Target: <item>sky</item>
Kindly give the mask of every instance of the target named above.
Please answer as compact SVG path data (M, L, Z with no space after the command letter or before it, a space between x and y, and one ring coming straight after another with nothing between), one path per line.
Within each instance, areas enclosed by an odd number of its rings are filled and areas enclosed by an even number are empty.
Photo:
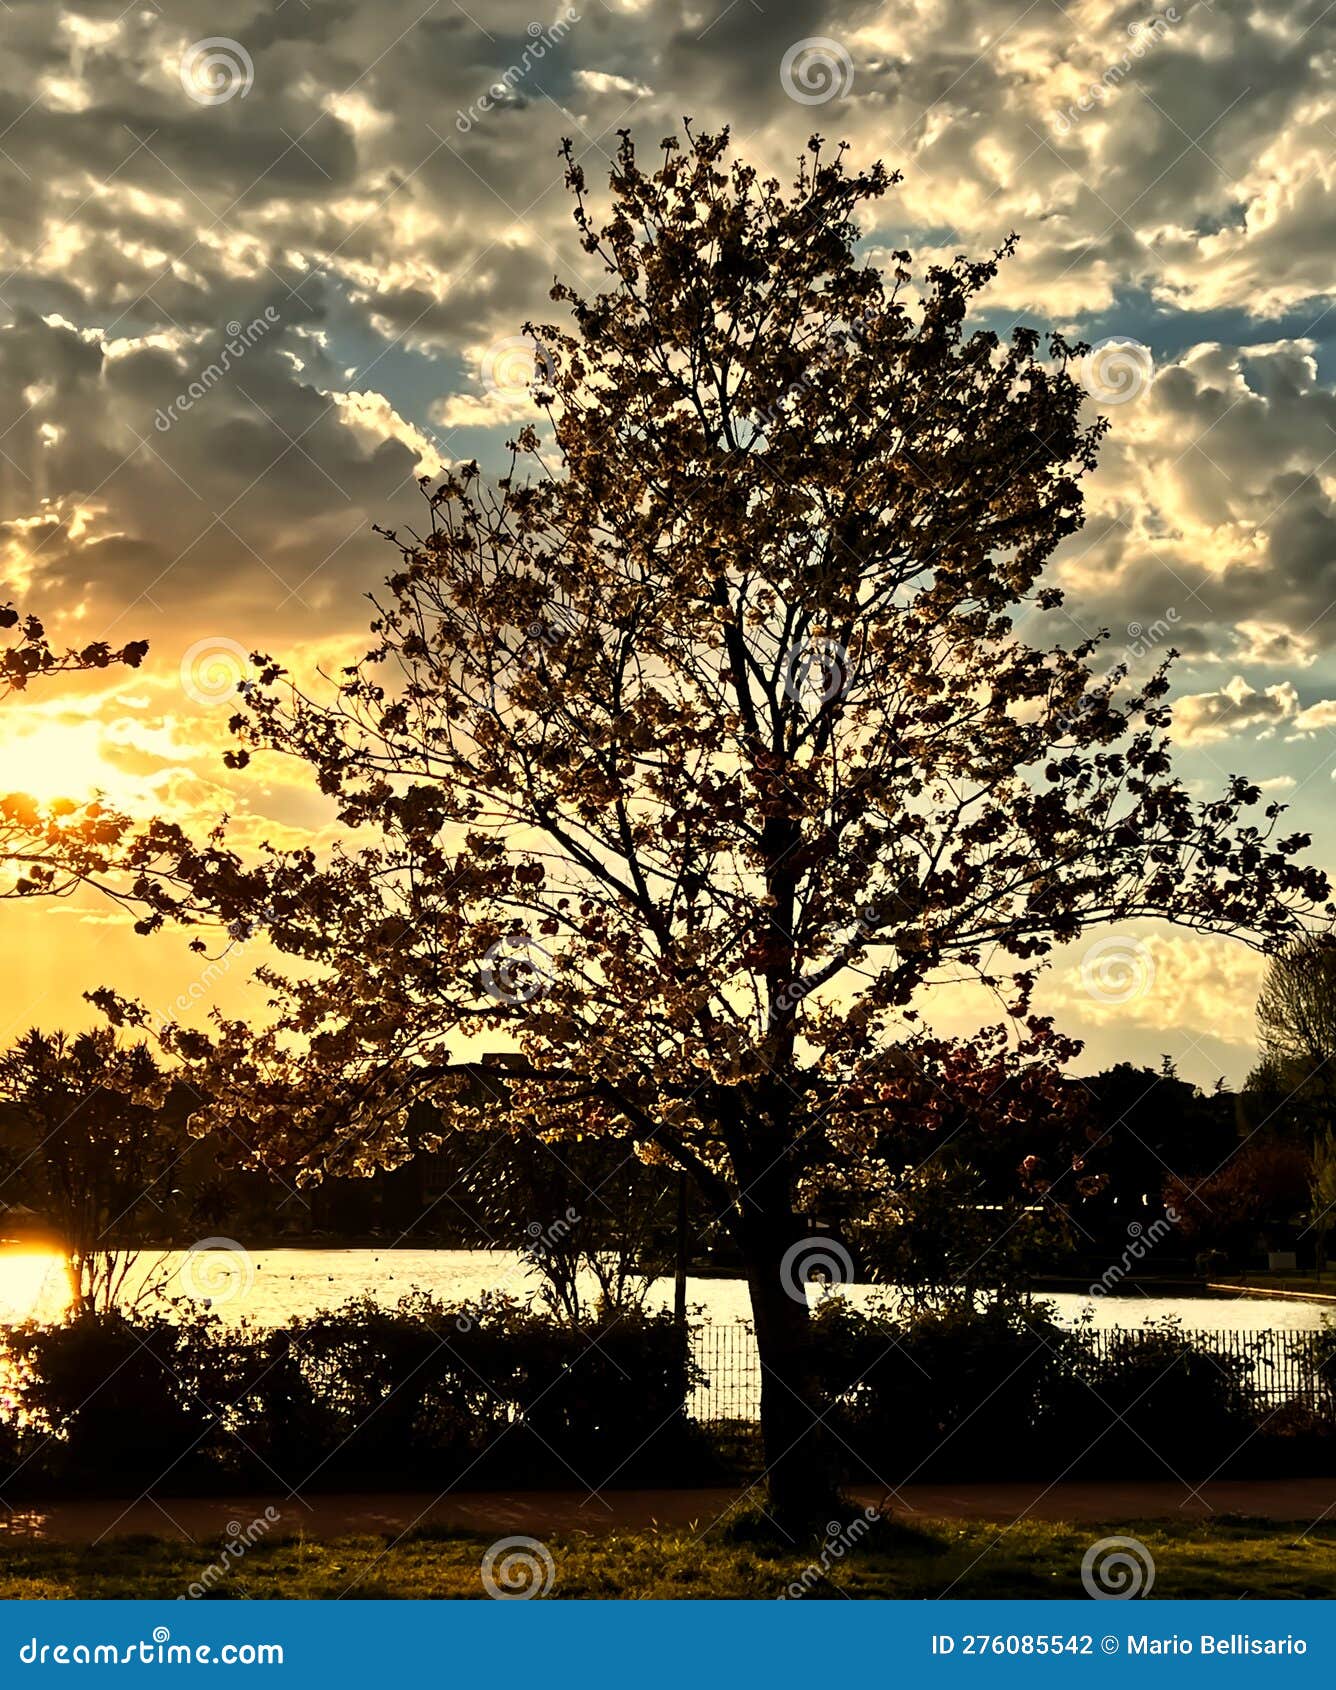
M0 90L0 587L69 641L149 639L141 670L49 684L0 718L0 786L75 797L101 788L132 809L204 825L228 811L239 842L323 837L329 816L300 769L263 760L239 776L222 767L229 703L250 649L271 650L298 674L352 655L391 555L371 524L408 526L421 504L415 478L470 457L492 466L529 408L521 324L553 317L552 279L590 284L570 221L558 144L566 135L600 196L619 129L651 147L689 115L701 129L730 125L738 150L784 178L813 130L904 173L863 233L869 262L902 245L924 262L992 251L1014 230L1020 243L984 302L987 326L1057 327L1094 344L1081 370L1093 415L1111 419L1083 530L1053 560L1072 637L1106 626L1110 656L1143 668L1175 647L1174 734L1182 774L1203 798L1242 772L1286 804L1329 871L1336 786L1336 8L1324 0L1194 0L1161 8L1016 0L857 5L805 0L375 0L243 0L233 4L6 1ZM1062 955L1039 999L1088 1044L1082 1066L1169 1056L1193 1080L1241 1079L1252 1059L1260 959L1232 942L1149 925L1096 936ZM86 900L1 907L0 1041L31 1024L90 1023L82 990L108 983L186 1019L246 1003L247 956L202 965L178 932L145 942L109 906Z

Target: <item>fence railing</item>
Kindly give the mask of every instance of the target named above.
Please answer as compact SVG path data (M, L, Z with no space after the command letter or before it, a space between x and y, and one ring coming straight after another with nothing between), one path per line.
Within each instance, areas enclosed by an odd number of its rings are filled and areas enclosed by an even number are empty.
M1269 1408L1295 1401L1315 1409L1332 1400L1332 1389L1321 1382L1319 1364L1328 1351L1319 1348L1320 1334L1305 1331L1228 1329L1179 1329L1168 1335L1161 1329L1107 1328L1082 1333L1081 1345L1092 1361L1103 1362L1144 1342L1160 1347L1178 1342L1183 1350L1209 1354L1239 1364L1259 1404ZM759 1420L761 1371L753 1330L746 1322L693 1327L693 1357L707 1379L694 1393L688 1410L698 1422L708 1425Z

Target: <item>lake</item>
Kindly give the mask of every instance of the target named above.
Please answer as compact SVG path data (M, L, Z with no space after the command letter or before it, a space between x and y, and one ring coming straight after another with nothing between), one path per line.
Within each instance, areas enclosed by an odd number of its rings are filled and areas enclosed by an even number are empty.
M166 1294L212 1307L225 1322L245 1318L268 1327L367 1295L386 1305L413 1291L426 1291L446 1302L468 1301L489 1290L532 1301L539 1282L520 1257L509 1252L431 1249L281 1248L250 1253L236 1247L145 1255L138 1269ZM740 1323L749 1317L747 1287L740 1279L690 1278L687 1298L695 1324L693 1354L709 1378L692 1396L689 1411L699 1419L754 1419L759 1412L760 1372L753 1337ZM1151 1317L1175 1316L1184 1328L1205 1331L1309 1331L1323 1324L1323 1305L1259 1297L1085 1296L1060 1292L1043 1297L1062 1324L1073 1325L1088 1316L1098 1328L1138 1326ZM46 1252L0 1249L0 1325L31 1317L58 1319L69 1301L62 1258ZM885 1288L855 1285L842 1290L857 1306L885 1293ZM650 1306L671 1307L674 1285L665 1279L651 1289ZM809 1286L813 1303L823 1292Z
M466 1300L492 1289L525 1300L537 1294L538 1281L518 1257L508 1252L429 1249L365 1249L281 1248L248 1253L238 1248L144 1256L159 1271L166 1294L209 1303L225 1320L245 1316L263 1325L279 1325L291 1316L334 1307L355 1296L368 1295L385 1304L415 1290L427 1291L447 1302ZM1313 1330L1323 1324L1323 1305L1261 1297L1124 1296L1091 1298L1071 1292L1044 1295L1062 1324L1074 1324L1089 1310L1097 1327L1137 1326L1149 1317L1176 1316L1185 1327L1200 1330ZM0 1324L31 1317L57 1318L69 1299L61 1260L50 1253L0 1249ZM701 1318L716 1324L737 1323L750 1315L746 1287L740 1279L689 1279L688 1302ZM673 1283L664 1279L652 1289L654 1306L671 1306ZM885 1288L849 1286L844 1293L861 1305Z

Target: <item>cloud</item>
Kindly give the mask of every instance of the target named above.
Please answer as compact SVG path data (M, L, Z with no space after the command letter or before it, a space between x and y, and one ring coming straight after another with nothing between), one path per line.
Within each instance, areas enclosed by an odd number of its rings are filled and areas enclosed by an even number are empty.
M1159 365L1147 389L1122 407L1089 487L1090 518L1083 533L1065 547L1059 566L1078 618L1098 624L1114 615L1152 622L1172 606L1179 612L1173 643L1191 655L1236 664L1308 666L1336 642L1336 392L1318 376L1315 344L1302 339L1241 346L1206 341Z
M1155 8L1114 0L1025 8L1013 0L768 0L764 13L745 1L607 0L553 35L560 8L493 0L484 12L406 0L241 1L220 18L205 0L123 9L116 0L13 0L0 86L0 593L21 592L62 634L152 639L143 685L106 703L105 734L67 724L69 749L193 816L237 795L213 759L221 723L181 704L181 657L205 636L291 653L352 640L389 555L370 525L407 527L418 515L417 475L475 455L487 463L530 410L525 384L486 374L526 321L550 320L553 277L595 291L605 277L574 236L558 143L570 136L598 208L620 128L650 150L690 112L700 128L730 124L741 152L784 179L813 129L904 171L904 181L866 216L867 257L907 245L917 265L1021 238L988 298L986 321L1005 335L1016 320L1146 344L1154 379L1113 408L1083 532L1062 548L1063 633L1106 627L1142 668L1181 651L1174 733L1191 758L1228 738L1284 755L1329 728L1336 690L1336 288L1336 12L1320 0L1196 0ZM203 103L182 82L182 55L227 28L239 74L228 97ZM276 773L244 825L322 825ZM825 85L783 77L785 53L814 38L848 68ZM235 357L226 347L269 310L276 318ZM1331 792L1312 829L1329 838Z
M1070 959L1041 987L1040 1000L1045 1011L1058 1014L1065 1024L1138 1028L1155 1033L1185 1031L1248 1046L1255 1044L1255 1006L1265 970L1265 959L1248 947L1228 938L1139 927L1090 936L1070 948Z
M1264 736L1279 727L1287 727L1287 738L1294 739L1315 735L1336 726L1336 699L1323 699L1301 709L1296 689L1288 680L1258 691L1241 676L1236 676L1218 691L1184 695L1173 702L1173 739L1182 746L1211 744L1255 730ZM1265 787L1295 784L1290 776L1259 784Z
M1267 729L1295 719L1298 709L1298 696L1292 684L1286 681L1257 692L1239 675L1218 692L1187 695L1176 700L1173 707L1174 739L1184 745L1210 744L1251 729Z

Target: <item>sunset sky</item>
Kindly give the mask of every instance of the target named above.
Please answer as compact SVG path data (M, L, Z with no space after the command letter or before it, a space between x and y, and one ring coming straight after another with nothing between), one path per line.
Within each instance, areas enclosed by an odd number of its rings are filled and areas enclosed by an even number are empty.
M1203 796L1240 771L1288 802L1329 870L1336 749L1336 5L1214 0L1162 8L1033 0L857 5L775 0L548 0L242 0L232 5L8 2L0 15L0 587L67 641L149 639L142 670L50 685L0 712L0 788L79 796L100 786L132 808L205 825L228 809L241 840L304 838L329 820L301 770L262 759L238 776L221 767L229 700L245 653L258 645L301 672L356 651L371 589L392 557L370 525L407 526L419 515L415 477L474 455L491 467L529 405L515 339L526 317L551 318L551 280L591 281L573 237L557 144L568 135L598 192L620 127L650 147L689 114L702 128L731 124L738 148L783 177L813 129L905 173L867 233L868 256L908 246L916 261L991 251L1014 229L1021 245L989 295L989 325L1057 327L1103 345L1085 376L1111 422L1083 533L1058 555L1070 637L1107 625L1112 653L1142 667L1177 646L1175 734L1183 773ZM1078 947L1056 967L1041 1000L1089 1044L1084 1066L1171 1054L1192 1079L1241 1078L1251 1059L1258 959L1228 942L1150 928L1113 936L1121 952ZM163 1010L242 1002L245 956L205 983L180 934L138 941L111 907L78 903L0 907L8 964L0 990L0 1039L28 1024L91 1021L81 990L110 983ZM243 345L221 377L205 377L228 340Z

